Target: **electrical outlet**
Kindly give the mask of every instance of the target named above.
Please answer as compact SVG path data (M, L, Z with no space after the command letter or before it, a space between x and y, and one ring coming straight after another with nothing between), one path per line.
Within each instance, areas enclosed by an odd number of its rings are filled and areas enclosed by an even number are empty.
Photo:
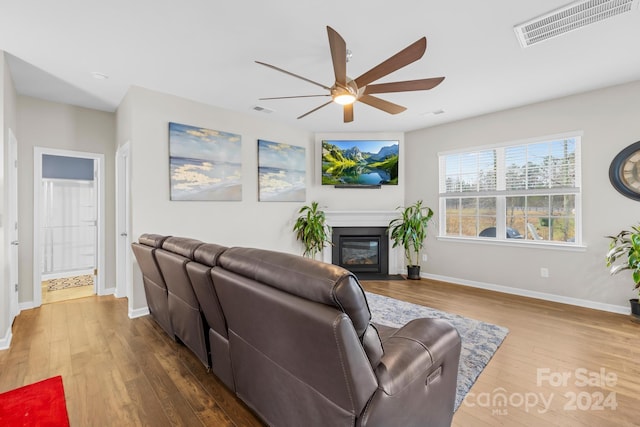
M423 254L422 259L423 262L426 262L427 260L427 255L425 254Z
M540 276L543 278L548 278L549 276L549 269L544 267L540 268Z

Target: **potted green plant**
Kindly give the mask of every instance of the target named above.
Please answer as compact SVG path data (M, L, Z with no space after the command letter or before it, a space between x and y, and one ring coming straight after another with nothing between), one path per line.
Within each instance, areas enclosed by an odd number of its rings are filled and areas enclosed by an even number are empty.
M640 291L640 225L631 227L631 231L627 230L623 230L615 236L607 236L610 240L609 250L606 256L606 264L610 269L610 274L613 275L625 270L631 271L635 289ZM630 299L631 311L634 316L640 319L640 306L637 298Z
M296 238L301 241L304 246L304 250L303 255L311 258L315 258L316 254L320 253L326 244L332 245L330 238L331 228L326 223L325 213L318 209L318 202L312 202L311 206L305 205L297 212L301 215L297 218L292 231L296 232Z
M409 279L420 279L419 253L422 248L426 237L428 224L434 214L431 208L422 206L422 200L418 200L416 203L405 208L399 207L396 209L401 210L401 217L392 220L389 224L388 232L390 237L393 241L393 249L401 245L404 249L406 258L409 264L407 268ZM415 253L415 261L411 256Z

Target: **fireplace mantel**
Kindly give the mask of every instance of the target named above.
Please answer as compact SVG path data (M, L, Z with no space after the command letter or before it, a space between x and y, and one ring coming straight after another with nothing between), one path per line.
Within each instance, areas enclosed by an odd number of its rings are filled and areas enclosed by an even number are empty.
M390 221L400 216L399 211L325 211L326 223L332 227L387 227ZM389 274L399 274L403 271L399 267L402 261L403 251L399 248L392 248L393 242L389 241L389 258L388 262ZM325 247L322 253L323 262L332 263L332 252L331 247Z
M326 220L327 224L333 227L368 226L377 227L384 226L388 226L390 221L400 216L398 211L325 211Z

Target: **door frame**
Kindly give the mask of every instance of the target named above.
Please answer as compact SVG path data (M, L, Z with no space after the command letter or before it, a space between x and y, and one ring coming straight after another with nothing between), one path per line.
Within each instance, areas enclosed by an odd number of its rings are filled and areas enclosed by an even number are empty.
M90 159L94 160L94 168L96 184L97 213L96 266L97 270L96 281L94 285L94 292L98 295L104 295L113 292L106 292L105 285L105 181L104 154L39 147L35 146L34 151L34 198L33 203L34 207L33 228L33 290L34 294L33 298L34 308L42 305L41 280L41 226L40 222L42 215L42 158L44 154L71 157Z
M130 245L131 241L130 212L130 142L128 141L117 149L115 158L116 170L116 206L115 210L116 222L116 233L115 237L116 245L116 284L115 297L128 297L129 312L132 308L132 262Z
M18 153L17 140L13 131L9 127L8 132L8 187L8 220L6 224L8 231L9 275L9 316L10 314L9 323L10 325L20 312L19 303L19 261L18 220L19 216L18 211Z

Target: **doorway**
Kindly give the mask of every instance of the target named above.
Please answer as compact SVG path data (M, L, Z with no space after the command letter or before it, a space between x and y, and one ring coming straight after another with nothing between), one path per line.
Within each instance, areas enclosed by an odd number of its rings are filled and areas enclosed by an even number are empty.
M36 147L34 153L34 253L33 261L34 289L34 305L39 306L44 303L104 293L104 194L103 155L100 154L51 149Z

